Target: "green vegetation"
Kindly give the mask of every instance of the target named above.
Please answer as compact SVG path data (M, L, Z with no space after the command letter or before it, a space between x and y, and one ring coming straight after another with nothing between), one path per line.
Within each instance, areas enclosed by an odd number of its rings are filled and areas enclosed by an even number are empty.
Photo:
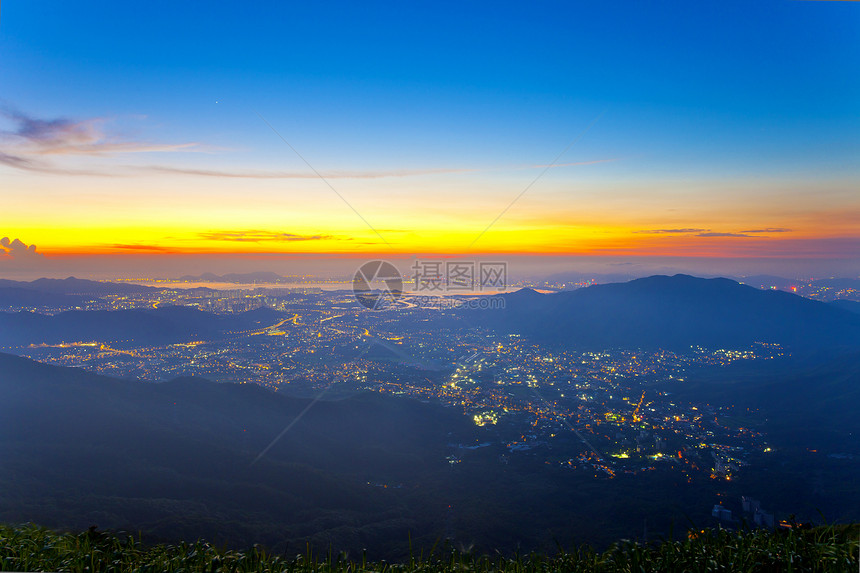
M219 549L205 542L147 546L132 538L90 530L81 534L59 533L34 526L13 527L0 525L0 571L48 571L97 572L101 571L180 572L202 571L217 572L275 571L328 573L387 572L541 572L545 571L638 572L738 571L745 572L858 571L860 526L854 525L782 532L709 530L690 533L685 541L666 541L650 544L621 541L600 554L585 545L574 551L561 551L553 556L534 554L512 558L497 556L476 556L447 548L411 558L403 563L370 562L360 557L341 554L287 556L271 554L258 546L245 551Z

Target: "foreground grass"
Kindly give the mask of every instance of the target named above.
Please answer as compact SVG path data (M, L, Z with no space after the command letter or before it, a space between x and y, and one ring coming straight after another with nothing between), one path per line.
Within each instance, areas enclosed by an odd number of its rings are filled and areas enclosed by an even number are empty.
M445 572L516 573L561 571L570 572L704 572L718 571L767 572L833 571L858 572L860 525L774 533L763 531L737 532L710 530L690 535L686 541L668 541L646 545L623 541L600 554L586 547L552 556L534 554L513 558L477 556L450 551L410 560L404 563L371 562L332 555L316 556L311 554L292 557L269 554L259 548L242 551L218 549L203 541L146 547L132 538L91 531L79 534L58 533L34 526L12 527L0 525L0 570L11 571L132 572L239 572L260 571L308 573L409 572Z

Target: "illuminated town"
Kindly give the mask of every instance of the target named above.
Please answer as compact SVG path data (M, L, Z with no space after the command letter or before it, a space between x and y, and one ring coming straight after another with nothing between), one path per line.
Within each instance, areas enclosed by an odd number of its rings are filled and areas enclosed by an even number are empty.
M570 471L583 472L601 480L659 470L679 471L687 479L732 480L749 462L750 454L770 452L764 434L735 422L742 419L729 409L673 401L670 384L683 384L690 370L727 366L737 361L768 360L784 354L779 345L764 343L737 349L691 348L686 352L609 349L600 351L545 347L514 334L503 334L472 325L453 309L456 296L435 307L421 306L408 294L386 310L371 311L357 304L352 291L309 288L224 290L190 289L152 290L141 294L103 297L78 310L107 310L194 307L201 312L252 317L259 326L225 333L211 340L192 340L156 346L143 346L132 340L75 340L0 349L56 365L78 367L114 377L159 382L182 376L197 376L223 382L259 384L274 391L313 396L372 391L431 401L462 410L487 436L477 444L452 443L448 461L455 465L468 450L492 446L499 451L499 463L508 463L512 456L532 456Z

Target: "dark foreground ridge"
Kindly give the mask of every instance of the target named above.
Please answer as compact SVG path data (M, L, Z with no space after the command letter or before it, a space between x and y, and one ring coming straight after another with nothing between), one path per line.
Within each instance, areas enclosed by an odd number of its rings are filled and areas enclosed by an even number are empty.
M444 546L428 555L416 555L401 563L367 561L363 556L331 552L322 555L309 553L292 556L273 554L258 546L243 552L219 549L204 541L147 547L132 537L99 532L93 529L80 534L58 533L33 526L14 527L0 526L0 568L5 571L65 571L76 572L123 571L220 571L243 572L247 571L336 572L393 571L452 572L456 571L497 572L600 572L775 571L804 571L852 572L858 570L858 525L781 532L708 530L689 533L686 540L644 544L627 541L619 542L600 554L586 545L570 552L560 551L553 555L535 553L511 558L465 553Z
M327 394L310 407L313 399L272 392L253 384L218 384L197 377L156 384L110 378L75 368L62 368L0 353L0 523L35 523L56 529L79 531L94 525L108 530L137 532L151 542L209 539L215 546L242 549L258 543L281 555L333 549L401 562L446 540L458 549L509 557L534 551L545 554L586 543L600 552L622 538L667 538L713 524L712 500L759 496L785 517L793 514L804 521L854 522L860 514L856 490L850 486L855 477L857 357L813 376L777 374L778 389L752 371L734 370L729 383L689 382L689 392L705 396L748 395L752 403L775 402L768 414L776 421L772 453L757 453L757 461L730 482L712 479L705 473L691 481L669 467L610 480L549 465L542 456L508 456L504 443L479 447L484 441L499 440L457 409L377 393ZM806 404L809 414L784 409L775 393ZM806 386L828 383L824 401ZM816 464L816 483L808 483L810 462ZM814 456L805 448L823 448Z

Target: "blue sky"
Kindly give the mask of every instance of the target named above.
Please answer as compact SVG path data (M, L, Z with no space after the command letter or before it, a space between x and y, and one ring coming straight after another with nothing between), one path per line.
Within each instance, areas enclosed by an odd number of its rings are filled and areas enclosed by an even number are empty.
M0 15L0 99L5 107L6 154L16 128L9 109L40 120L95 121L106 139L164 145L165 149L98 153L98 169L167 168L199 174L142 183L99 179L86 183L106 196L118 185L155 196L213 187L213 201L238 189L203 170L239 174L307 171L306 166L256 114L264 118L317 168L327 173L397 173L398 183L388 180L373 188L345 179L342 187L371 215L395 194L424 197L450 189L488 201L488 213L495 213L576 137L583 136L559 162L591 164L551 169L522 215L532 220L553 211L552 200L584 202L604 226L666 225L673 221L657 212L641 221L610 221L607 214L623 205L647 213L656 189L695 197L724 211L720 224L744 209L723 206L721 196L747 197L759 210L740 214L752 224L781 187L796 207L780 226L796 228L816 188L830 211L860 213L847 190L860 181L860 7L857 3L814 1L707 2L365 3L202 3L36 2L5 4ZM0 174L16 191L48 197L46 189L81 189L82 177L69 181L0 166ZM55 238L40 239L34 204L11 213L30 223L6 226L50 247ZM51 151L41 156L63 164L66 171L93 169L93 157ZM273 190L258 180L240 191L264 202ZM827 224L827 212L802 226L808 238ZM343 221L320 220L319 228L343 227ZM691 208L689 226L698 227L699 208ZM249 213L241 224L254 225Z
M804 137L834 137L834 154L856 152L860 74L853 73L860 59L860 15L852 2L777 2L425 3L261 3L247 9L230 2L193 3L149 2L144 5L116 2L30 2L5 5L2 15L3 99L34 114L147 116L160 123L163 136L260 139L270 135L253 123L253 109L324 148L360 154L359 146L381 151L407 141L419 159L424 150L443 158L463 144L476 143L490 159L506 155L491 139L550 153L575 130L602 111L613 130L601 130L609 145L629 152L631 143L665 145L677 154L691 151L670 148L672 143L691 143L687 132L704 128L711 137L695 141L694 149L732 155L731 147L768 144L795 155ZM342 137L330 142L321 131Z

